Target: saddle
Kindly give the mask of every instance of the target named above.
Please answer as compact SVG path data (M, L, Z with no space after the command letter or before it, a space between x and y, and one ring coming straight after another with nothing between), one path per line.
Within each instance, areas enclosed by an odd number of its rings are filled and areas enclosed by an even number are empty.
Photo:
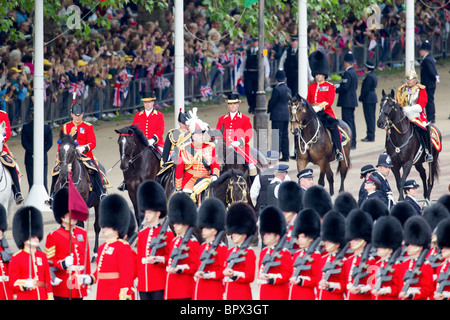
M210 189L211 179L208 177L204 177L197 179L197 180L194 185L193 190L193 191L190 196L192 200L193 200L196 204L199 199L200 195L206 190L206 192L202 197L208 198Z
M430 131L431 141L433 145L437 152L440 152L442 149L442 142L439 135L439 130L432 124L430 124Z
M16 166L16 162L13 156L4 151L2 151L0 155L0 160L3 164L4 165L9 167L16 168L18 175L19 179L22 175L18 169L18 166Z
M345 130L340 126L338 124L338 128L340 132L342 139L342 147L346 146L351 140L349 136ZM326 129L327 132L330 139L331 141L331 134L329 129Z

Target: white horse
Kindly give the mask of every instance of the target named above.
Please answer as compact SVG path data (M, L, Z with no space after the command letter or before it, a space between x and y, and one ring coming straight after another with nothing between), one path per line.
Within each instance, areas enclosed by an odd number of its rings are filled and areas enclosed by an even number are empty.
M11 186L12 186L12 181L11 176L8 170L6 169L4 164L0 160L0 202L4 207L7 211L8 218L14 207L15 203ZM0 125L0 153L3 148L5 141L6 133L6 125L4 121Z

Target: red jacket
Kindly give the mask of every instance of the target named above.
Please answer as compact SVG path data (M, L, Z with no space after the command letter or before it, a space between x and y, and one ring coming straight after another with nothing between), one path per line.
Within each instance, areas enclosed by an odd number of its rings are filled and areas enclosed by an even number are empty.
M53 296L49 264L46 255L41 251L35 251L31 256L32 264L31 277L36 280L36 287L31 290L23 291L21 285L26 279L30 278L30 254L24 250L20 250L12 256L9 267L9 278L15 300L52 300Z
M76 275L83 274L91 274L89 247L87 239L87 232L82 228L75 226L73 229L71 241L71 248L70 252L74 258L73 266L68 269L64 269L62 263L65 258L69 255L69 230L61 226L47 235L45 247L45 252L50 266L57 268L54 272L56 277L62 280L58 285L53 287L54 296L69 298L69 269L71 276L71 297L76 298L87 297L87 287L78 284Z
M335 89L334 85L325 81L319 82L315 82L308 86L308 90L307 101L313 105L318 104L325 102L323 111L331 116L336 119L335 113L332 108L335 98Z
M345 272L343 264L340 268L339 266L336 267L341 269L339 273L331 275L327 281L336 286L330 290L322 289L318 289L318 300L344 300L344 294L346 291L346 287L347 281ZM335 258L335 254L326 254L322 256L321 263L321 271L327 262L333 262ZM320 282L325 274L323 271L322 275L318 282ZM341 261L344 262L345 258Z
M178 262L178 266L185 265L189 266L180 273L173 274L167 273L165 295L165 300L174 299L180 299L187 298L192 299L194 291L194 277L193 277L199 266L200 260L200 243L193 237L187 242L188 252L188 257ZM177 236L172 241L170 251L171 253L174 248L179 248L183 238ZM172 260L170 257L168 266L172 265Z
M436 278L437 280L439 277L440 273L446 273L450 267L450 263L449 260L445 260L437 269ZM450 285L445 285L444 290L443 288L443 293L449 294L450 292ZM440 284L436 281L436 286L434 291L437 291L439 287Z
M81 123L77 125L72 121L64 124L62 128L63 133L72 135L78 132L77 138L76 142L78 142L78 146L88 146L88 151L83 153L88 157L94 161L94 156L92 151L96 146L96 138L93 125L87 122L82 121ZM58 146L58 152L59 150L59 144Z
M289 251L285 249L280 251L281 257L275 259L275 261L281 261L280 265L271 267L267 273L272 274L279 276L279 278L274 279L274 284L261 284L260 289L260 300L287 300L289 296L289 280L293 272L293 263L291 255ZM266 266L261 263L266 254L271 254L274 249L266 247L261 250L259 260L259 273L261 274Z
M153 109L147 117L145 110L142 111L135 114L132 124L138 126L148 139L154 138L156 141L156 145L164 147L164 143L163 138L165 126L164 117L163 113L157 111L157 110Z
M224 277L223 272L226 262L228 248L222 243L217 247L217 253L214 257L214 262L210 264L205 266L204 272L216 273L213 278L205 279L200 278L195 281L195 286L193 300L223 300L224 286L222 281ZM200 256L203 251L210 250L211 244L203 243L200 249Z
M434 292L435 284L433 278L433 269L429 263L425 261L420 268L421 274L417 276L420 280L415 284L413 284L409 287L418 290L418 292L414 294L413 300L426 300L432 297ZM408 270L412 270L416 263L416 259L409 259L404 261L400 265L400 272L402 280L400 287L400 292L404 285L404 276Z
M134 286L133 282L135 278L135 255L130 245L125 241L121 239L118 239L112 242L106 242L99 246L97 262L97 268L94 273L94 277L96 280L97 287L96 300L107 300L132 299L134 295Z
M241 262L237 263L233 266L233 270L243 276L239 276L235 279L225 278L225 287L224 300L252 300L252 296L251 285L255 278L256 256L252 248L247 248L245 251L245 260ZM227 257L233 252L237 252L239 249L238 247L234 247L228 250ZM226 262L225 269L228 267Z
M3 262L3 261L0 254L0 301L7 300L12 300L12 293L9 280L9 274L8 272L9 262L7 263ZM0 252L4 251L4 250L0 245Z
M347 299L350 300L372 300L371 291L370 281L374 276L374 267L371 266L375 264L375 259L369 258L367 262L368 268L364 272L368 273L366 276L361 278L358 283L358 286L366 286L368 290L363 293L359 294L352 294L347 286ZM354 278L352 277L353 269L360 265L361 257L360 255L351 255L344 263L345 271L347 279L347 285L354 283Z
M170 255L170 245L174 237L173 232L168 228L165 234L167 238L163 241L166 242L166 246L157 250L156 252L156 256L163 256L166 262L155 264L146 263L146 259L150 256L152 250L148 248L153 238L157 237L161 229L161 225L154 227L147 227L139 232L137 240L137 273L138 283L137 290L141 292L146 292L164 290L166 283L166 268Z
M400 263L395 263L392 267L393 271L386 274L389 277L393 277L388 281L383 281L380 288L381 289L385 288L385 289L389 288L390 293L384 294L382 295L372 296L372 299L377 300L398 300L398 296L400 292L402 284L402 275L400 271ZM373 290L373 288L379 280L377 276L378 268L382 267L382 268L386 267L388 261L379 259L374 266L374 272L375 276L372 281L370 281Z
M405 92L409 90L418 90L418 95L417 99L414 104L417 104L421 106L422 110L418 118L411 120L412 122L417 124L422 127L426 128L423 124L428 122L426 115L425 107L426 107L428 101L428 97L424 86L419 84L410 88L405 84L398 89L397 96L397 100L402 107L408 106L407 101L404 101L403 97Z
M300 272L299 277L303 280L300 285L294 284L290 284L289 300L315 300L316 298L315 288L316 288L321 277L321 259L322 257L320 253L314 252L311 256L312 260L311 262L307 261L305 266L310 266L310 270L304 270ZM294 253L293 258L293 264L299 256L304 257L307 250L301 249Z
M5 122L5 134L6 134L3 147L2 150L3 151L9 154L10 154L10 152L6 144L11 135L11 128L9 118L7 113L1 110L0 111L0 124L3 122Z

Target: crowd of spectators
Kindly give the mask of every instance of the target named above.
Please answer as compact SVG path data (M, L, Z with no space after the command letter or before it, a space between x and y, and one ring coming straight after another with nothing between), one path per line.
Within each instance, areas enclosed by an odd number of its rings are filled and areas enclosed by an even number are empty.
M140 94L145 91L155 90L161 98L158 107L162 108L172 103L173 95L171 91L174 67L174 19L171 0L168 10L156 8L152 14L130 3L122 11L114 8L81 8L81 16L90 26L89 40L74 35L64 23L57 23L52 20L45 21L44 58L46 120L57 126L59 121L68 116L68 109L74 100L88 104L93 111L106 110L105 114L95 113L90 114L89 120L94 121L101 117L112 117L121 112L132 112L140 100ZM230 90L239 89L242 85L238 78L239 59L252 38L247 32L241 37L232 38L227 34L221 34L221 23L208 18L200 1L186 0L184 14L185 31L184 36L185 74L192 82L193 94L189 96L186 103L200 99L207 99L219 93L216 88L218 75L226 73L228 80L232 77ZM336 74L342 70L338 59L351 49L357 58L357 64L362 67L366 57L374 57L380 69L393 66L392 61L401 62L404 44L405 24L405 6L403 0L396 1L380 5L381 15L378 22L381 27L374 29L367 25L367 20L350 17L344 21L342 31L331 25L321 30L313 20L308 25L308 40L309 54L315 50L322 50L330 56L331 68ZM32 37L32 16L19 8L8 13L15 25L13 26L26 37L13 41L8 33L0 33L0 109L8 113L13 126L25 121L33 102L32 83L34 71ZM433 9L417 0L415 15L417 44L426 39L430 40L438 51L449 33L447 10L441 8ZM266 47L269 51L271 74L275 74L279 60L289 41L289 37L297 32L297 25L287 0L286 8L278 14L279 24L275 30L268 31L271 36L266 38ZM97 25L98 16L107 17L110 23L109 29ZM58 14L65 16L73 3L65 0ZM239 24L243 23L238 13L231 13L232 18ZM129 95L132 85L137 95ZM99 99L100 92L104 99Z

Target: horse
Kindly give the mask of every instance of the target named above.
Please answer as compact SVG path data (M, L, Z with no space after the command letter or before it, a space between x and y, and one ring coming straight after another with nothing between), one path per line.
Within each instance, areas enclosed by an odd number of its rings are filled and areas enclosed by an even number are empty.
M60 134L58 156L59 174L54 187L54 192L64 187L68 187L69 177L69 171L71 171L74 185L89 208L94 208L95 216L94 226L95 236L95 242L93 250L94 254L92 259L94 262L99 244L99 235L100 231L99 218L99 195L97 195L93 189L91 192L90 183L90 176L86 167L79 158L79 153L76 149L76 141L78 133L73 136L69 134L65 134L61 130Z
M120 168L123 172L124 182L126 183L128 194L133 205L136 220L139 226L140 226L143 220L143 216L138 209L137 198L137 191L140 184L147 180L155 180L160 168L161 155L154 147L149 145L148 140L142 131L136 125L131 125L115 131L119 136L118 141L120 156Z
M380 111L377 122L378 127L386 130L386 136L385 149L387 154L389 154L392 160L392 171L395 178L397 187L399 194L399 200L403 200L403 186L410 172L413 164L419 174L423 184L423 195L425 200L429 200L435 179L439 177L439 167L438 158L439 152L433 146L431 149L434 161L429 164L429 169L428 178L425 168L422 166L425 161L425 154L422 149L419 137L415 134L416 128L402 111L402 108L395 99L394 89L387 95L383 89L380 105ZM439 142L443 140L440 132L437 128L433 126L436 134L439 138ZM402 174L399 173L402 168Z
M7 217L11 213L13 209L15 204L12 190L12 179L10 174L1 160L0 162L0 202L4 207L7 213ZM2 150L5 142L6 133L6 125L4 121L0 124L0 150Z
M330 195L334 195L334 189L333 185L334 181L333 174L330 164L330 161L334 160L335 154L331 138L327 130L323 125L309 102L298 94L289 100L290 130L295 138L295 146L297 157L297 170L299 172L305 168L310 161L320 167L320 173L318 181L319 185L324 186L324 176L326 175L329 185L329 191ZM339 192L344 192L344 182L350 167L350 153L351 143L346 143L343 147L344 160L339 162L337 169L341 176L341 180ZM351 132L349 127L346 123L339 119L339 127L344 130L347 137L347 141L351 141Z

